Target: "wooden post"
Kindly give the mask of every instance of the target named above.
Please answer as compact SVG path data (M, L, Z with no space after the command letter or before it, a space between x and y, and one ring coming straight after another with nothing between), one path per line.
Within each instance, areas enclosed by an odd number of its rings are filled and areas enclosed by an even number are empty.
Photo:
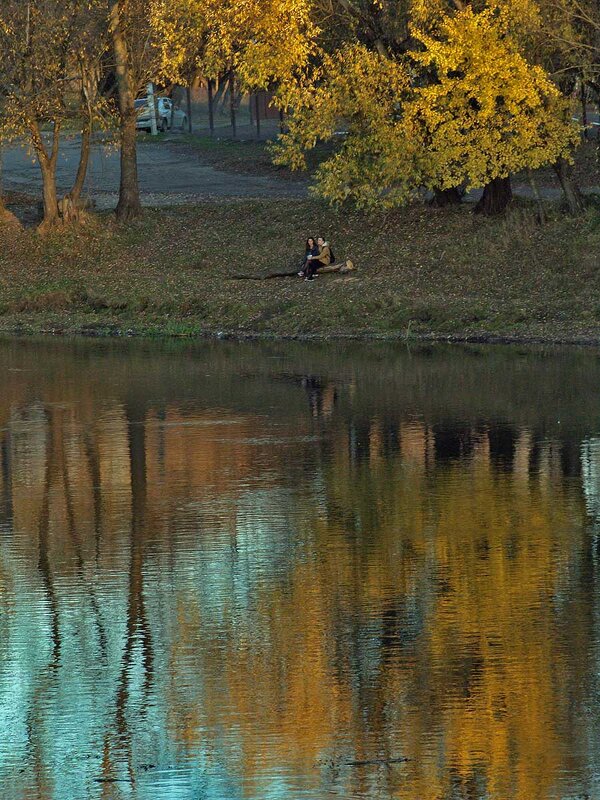
M538 215L539 223L542 225L546 224L547 220L547 216L538 187L533 171L528 168L527 175L528 173L528 178L536 204L538 211Z
M255 106L256 124L257 138L260 139L261 132L260 119L260 112L259 95L258 91L255 95Z
M170 96L171 106L171 115L169 125L169 131L174 131L175 110L174 95L174 91L172 91Z
M147 102L150 113L151 127L151 135L156 136L158 131L157 128L156 99L155 99L153 83L149 82L147 85Z
M191 134L193 130L192 119L191 91L191 87L188 85L186 88L186 98L187 110L188 128L188 132Z
M207 85L208 93L208 101L209 123L209 127L211 138L214 134L214 119L213 96L213 83L212 79L208 79Z
M586 141L589 138L587 104L586 87L585 83L582 78L581 83L581 95L580 93L581 101L582 115L583 137Z
M230 113L232 133L233 139L237 138L236 112L235 107L235 76L233 70L230 73L229 81L230 99Z

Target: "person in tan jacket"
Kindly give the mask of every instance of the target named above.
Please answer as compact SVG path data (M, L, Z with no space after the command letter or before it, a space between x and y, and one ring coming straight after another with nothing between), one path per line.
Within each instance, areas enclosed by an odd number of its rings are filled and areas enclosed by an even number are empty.
M333 255L329 244L323 237L319 237L317 241L319 252L318 256L315 256L308 259L305 271L305 280L312 280L316 275L318 269L324 266L329 266L333 261Z

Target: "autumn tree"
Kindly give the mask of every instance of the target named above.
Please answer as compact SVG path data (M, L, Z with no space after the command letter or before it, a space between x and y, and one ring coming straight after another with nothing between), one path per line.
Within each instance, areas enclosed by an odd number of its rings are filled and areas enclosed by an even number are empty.
M569 105L577 79L598 73L598 57L594 68L593 45L594 20L600 21L598 7L594 0L492 0L461 0L460 4L453 0L413 0L410 19L422 32L440 31L440 26L461 9L471 8L476 13L488 10L498 19L504 36L509 37L520 54L533 66L541 67L559 90ZM562 187L565 203L570 213L578 215L584 208L583 199L573 175L573 160L561 154L552 165ZM510 177L493 180L485 189L482 203L497 203L503 196L510 197Z
M535 55L549 71L565 96L572 96L578 92L584 107L586 95L591 92L600 103L600 7L595 0L540 0L540 22L539 33L535 45ZM563 189L567 207L572 214L578 214L583 208L583 200L572 175L572 164L562 158L553 166ZM582 117L582 126L587 121Z
M428 170L434 174L430 184L448 188L459 182L471 187L486 187L478 210L492 214L502 210L504 200L509 196L509 178L511 173L523 170L533 170L567 157L577 141L577 132L571 121L570 109L555 85L541 67L530 64L519 50L518 41L511 33L513 22L511 16L490 8L478 13L467 7L463 12L444 19L437 34L432 36L415 29L415 37L424 46L422 51L416 50L411 57L436 77L430 84L419 90L417 98L406 110L406 116L424 137L421 141L428 154Z
M109 0L109 28L114 58L114 66L117 83L120 124L120 182L119 197L116 213L118 221L126 221L140 214L141 210L137 168L136 121L135 99L144 86L150 81L155 79L159 64L157 43L155 37L156 30L151 23L153 6L152 0Z
M247 0L243 3L234 0L154 0L152 19L160 49L162 74L168 81L187 80L191 74L199 74L209 79L235 75L246 89L265 88L288 77L308 60L316 30L310 16L311 6L309 0Z
M364 208L389 207L405 202L423 188L449 190L462 184L468 188L487 187L480 209L486 213L498 213L510 196L499 192L512 171L538 167L567 156L577 136L570 121L569 108L546 73L526 61L511 33L512 16L488 7L477 13L469 6L452 16L441 11L438 20L413 14L410 49L396 55L363 45L342 46L333 54L325 53L298 78L285 84L279 96L291 115L289 132L281 138L276 160L296 168L304 165L304 154L320 141L339 141L336 153L319 166L316 177L318 190L333 203L351 199Z
M24 137L37 158L43 178L44 229L52 227L62 220L67 221L77 216L77 205L85 177L92 124L102 118L105 108L99 92L99 62L105 46L103 35L104 10L100 0L40 0L22 3L17 0L6 0L0 8L0 46L3 57L0 63L0 134L6 139ZM56 184L56 170L62 127L69 121L79 124L84 119L84 129L79 167L75 183L69 195L59 202Z

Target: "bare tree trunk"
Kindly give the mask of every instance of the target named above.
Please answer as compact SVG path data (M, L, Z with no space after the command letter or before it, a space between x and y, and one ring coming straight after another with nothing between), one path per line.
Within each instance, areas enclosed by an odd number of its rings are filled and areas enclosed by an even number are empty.
M561 186L568 212L571 216L578 216L583 212L585 207L584 200L578 185L573 177L573 167L566 159L560 158L553 166Z
M527 173L530 185L538 210L538 218L541 225L546 224L547 220L547 216L534 173L531 169L528 169Z
M255 94L255 103L256 125L257 139L260 139L261 132L260 117L260 105L259 94L257 91ZM250 94L250 106L252 105L251 100L252 102L252 97Z
M493 216L498 215L504 212L510 204L512 200L512 189L510 176L503 178L495 178L484 187L483 195L475 207L475 213L487 216Z
M91 142L92 126L90 120L82 132L82 135L79 163L75 181L71 190L62 200L59 204L59 209L64 222L75 222L79 220L81 208L80 205L80 200L87 172L91 147Z
M77 203L81 196L87 173L89 162L91 147L91 143L92 129L91 124L87 124L83 132L81 144L80 155L77 174L70 195L74 202Z
M230 118L233 138L237 138L236 109L235 84L235 74L233 69L230 74L229 81Z
M220 104L222 103L224 107L226 101L226 97L228 89L229 83L227 76L222 76L217 82L216 87L216 91L214 94L214 107L218 109Z
M188 133L192 134L193 130L192 115L191 90L189 84L186 88L186 95L187 115Z
M43 184L43 201L44 217L39 231L44 232L56 226L60 220L56 183L56 166L59 148L60 134L60 125L55 122L54 126L52 147L49 155L42 139L38 124L35 120L30 126L33 144L41 171Z
M123 121L121 131L121 176L119 200L116 211L118 221L126 221L140 215L142 210L139 192L137 169L137 151L135 115Z
M137 165L135 90L129 64L128 48L121 22L121 0L111 0L110 11L110 27L114 52L118 91L120 118L120 132L121 144L120 163L121 169L119 199L116 211L118 221L126 221L141 214L141 205L138 182Z
M49 161L43 160L40 163L43 182L43 196L44 218L39 230L45 231L57 226L59 220L58 200L55 179L55 172L53 167Z
M434 194L430 204L435 207L441 208L452 205L459 205L462 201L462 195L459 188L442 189L436 188L433 190Z
M208 79L207 83L208 103L209 129L211 137L214 135L214 108L213 85L213 79Z

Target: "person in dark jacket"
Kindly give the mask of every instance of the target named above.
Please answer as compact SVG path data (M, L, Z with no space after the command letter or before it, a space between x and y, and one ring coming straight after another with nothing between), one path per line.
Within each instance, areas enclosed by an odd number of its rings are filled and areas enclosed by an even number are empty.
M308 259L307 265L304 271L305 276L305 280L313 280L316 275L319 268L330 265L333 261L333 255L329 244L323 237L319 237L317 241L318 247L318 255L312 256Z
M306 272L307 265L313 257L317 257L319 254L319 248L314 238L312 237L308 237L305 248L305 253L301 269L298 273L299 277L304 277Z

